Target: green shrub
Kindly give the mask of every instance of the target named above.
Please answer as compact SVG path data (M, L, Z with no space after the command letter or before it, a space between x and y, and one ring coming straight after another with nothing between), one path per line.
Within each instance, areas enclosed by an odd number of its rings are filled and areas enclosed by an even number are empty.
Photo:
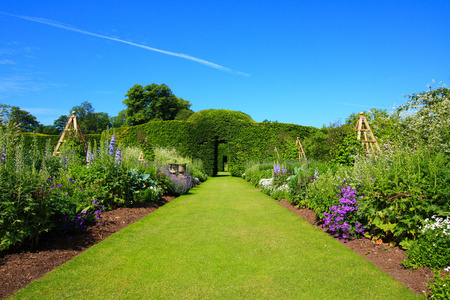
M407 252L407 258L403 263L404 266L408 268L416 269L420 267L439 268L450 267L450 217L445 218L433 216L431 218L424 221L424 225L418 238Z
M430 289L430 295L426 298L429 299L436 299L443 300L450 299L450 274L442 275L440 271L434 271L433 273L434 277L434 281L433 282L429 281L428 285Z

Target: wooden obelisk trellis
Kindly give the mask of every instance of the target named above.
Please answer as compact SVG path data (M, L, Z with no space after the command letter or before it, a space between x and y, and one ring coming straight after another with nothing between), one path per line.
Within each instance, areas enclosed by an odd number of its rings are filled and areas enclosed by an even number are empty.
M63 143L67 141L64 138L67 136L74 135L79 135L81 138L85 148L87 149L87 144L85 138L77 121L76 112L72 110L72 115L69 117L63 132L57 144L53 153L53 156L60 155L59 149L62 144Z
M299 137L297 137L296 144L298 146L299 150L299 160L303 159L302 158L306 159L306 156L304 150L300 141Z
M274 147L274 150L279 160L280 157L278 151L276 147Z
M145 162L143 150L142 152L141 150L138 160L140 163L144 163Z
M361 141L364 149L365 153L374 153L381 152L380 148L367 121L366 117L365 117L363 112L360 112L360 115L356 125L355 129L357 132L357 139ZM363 140L361 136L361 135L363 134Z

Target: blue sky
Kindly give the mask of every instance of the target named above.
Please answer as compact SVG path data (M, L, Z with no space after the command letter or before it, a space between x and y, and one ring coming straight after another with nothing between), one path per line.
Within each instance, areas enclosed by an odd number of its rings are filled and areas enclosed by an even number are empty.
M1 1L0 6L0 103L17 106L32 113L42 124L49 125L62 114L68 114L71 108L85 101L91 102L96 112L107 112L111 117L126 108L122 103L128 90L135 84L166 83L176 96L191 101L194 112L211 108L236 110L247 113L256 121L268 120L319 127L344 119L352 113L373 108L389 109L405 102L404 95L426 90L433 80L448 85L450 81L450 1L174 1L42 1Z

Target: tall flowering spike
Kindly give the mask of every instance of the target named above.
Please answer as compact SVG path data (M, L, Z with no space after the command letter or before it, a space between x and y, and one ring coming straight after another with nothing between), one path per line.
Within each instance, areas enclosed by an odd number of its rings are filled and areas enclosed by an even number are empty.
M282 170L281 169L278 163L276 164L274 164L273 169L274 169L274 173L278 173Z
M115 156L115 160L116 164L121 164L121 150L119 149L117 149Z
M109 147L109 155L114 155L115 151L115 141L116 139L114 134L111 138L111 139Z

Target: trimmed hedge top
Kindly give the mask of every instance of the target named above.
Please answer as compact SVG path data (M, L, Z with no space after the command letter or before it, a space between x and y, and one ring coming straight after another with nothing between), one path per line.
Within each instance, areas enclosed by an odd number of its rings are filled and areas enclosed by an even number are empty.
M214 119L232 123L234 122L251 123L256 123L250 116L244 113L236 111L221 109L209 109L207 110L203 110L196 113L191 116L187 121L196 123L201 120L208 119Z

